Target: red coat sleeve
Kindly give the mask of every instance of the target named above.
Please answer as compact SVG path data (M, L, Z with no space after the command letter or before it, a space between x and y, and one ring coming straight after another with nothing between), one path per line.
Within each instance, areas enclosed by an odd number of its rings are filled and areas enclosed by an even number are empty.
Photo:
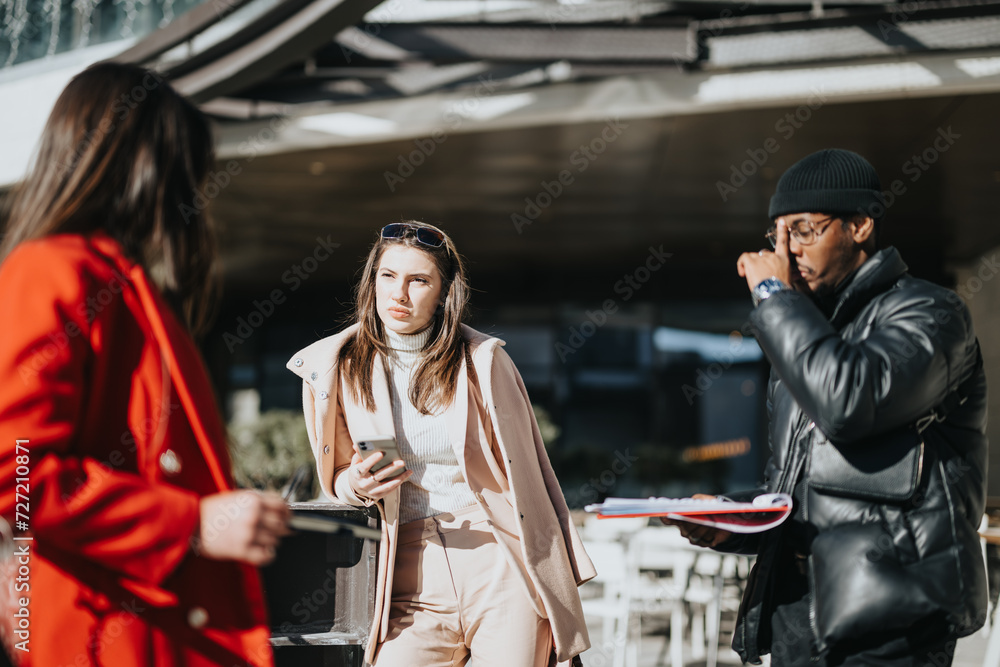
M25 514L37 548L57 550L73 558L81 558L141 584L158 585L186 557L199 517L199 495L174 486L147 480L135 470L116 468L94 457L94 448L81 433L84 397L94 394L93 373L96 356L115 352L101 347L116 308L127 308L121 296L97 314L88 305L108 283L98 277L83 258L48 240L21 245L0 267L0 512L18 533L14 509ZM16 497L19 463L22 474L27 467L28 506L14 507L22 498ZM129 369L120 369L121 382L129 382ZM16 440L29 441L18 448Z

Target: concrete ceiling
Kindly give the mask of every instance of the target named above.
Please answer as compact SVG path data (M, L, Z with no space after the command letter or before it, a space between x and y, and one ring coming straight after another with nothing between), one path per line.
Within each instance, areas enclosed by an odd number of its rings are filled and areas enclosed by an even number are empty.
M1000 245L1000 226L994 220L1000 196L1000 94L822 105L815 110L795 107L623 121L616 136L606 123L571 124L449 136L430 151L411 140L261 156L240 163L240 171L214 201L214 215L224 228L226 283L238 293L252 294L269 289L284 272L311 252L318 234L341 244L339 259L317 273L313 285L340 289L351 281L377 230L386 223L409 217L436 223L450 231L468 260L482 304L511 300L546 302L603 298L617 279L645 261L650 245L674 253L665 270L643 294L643 299L675 298L693 290L698 298L743 297L745 288L733 269L739 252L762 247L768 200L782 171L806 154L830 146L853 149L867 156L880 172L885 190L896 180L900 194L890 208L883 241L899 246L916 274L948 283L950 267ZM525 198L544 204L547 197L543 183L555 183L564 169L572 179L531 224L516 226L513 214L530 217ZM723 201L718 183L740 184L733 167L753 173ZM615 139L591 161L579 150L582 145L601 146L601 134ZM921 155L934 162L922 170L912 158ZM785 115L810 116L796 128ZM748 151L766 160L760 168L749 162ZM401 170L401 161L421 162L412 172Z

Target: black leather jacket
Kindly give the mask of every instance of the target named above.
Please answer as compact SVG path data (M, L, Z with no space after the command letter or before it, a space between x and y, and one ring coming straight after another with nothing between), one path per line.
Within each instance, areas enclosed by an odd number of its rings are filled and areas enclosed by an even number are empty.
M797 494L793 518L774 531L722 543L720 550L759 554L741 605L733 646L744 662L760 663L759 656L771 650L771 598L776 582L785 575L779 554L793 546L807 555L813 655L821 655L842 642L878 641L879 633L910 628L918 619L939 618L952 636L969 635L984 624L987 605L987 582L977 530L984 512L986 456L986 380L968 309L954 292L911 276L895 248L884 249L867 261L839 291L827 317L809 297L794 291L780 291L761 303L750 317L757 339L772 366L768 395L771 455L765 471L765 490ZM809 459L817 447L834 445L841 452L875 447L937 409L939 419L922 432L924 445L917 492L906 502L882 502L819 491L809 483Z

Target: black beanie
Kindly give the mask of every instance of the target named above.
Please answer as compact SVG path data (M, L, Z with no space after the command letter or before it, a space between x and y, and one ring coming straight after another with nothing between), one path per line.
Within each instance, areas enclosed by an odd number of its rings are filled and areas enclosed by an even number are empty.
M840 149L825 149L803 158L787 170L778 181L775 193L770 201L769 215L771 219L791 213L862 213L878 220L885 210L879 198L881 188L878 174L870 163L857 153Z

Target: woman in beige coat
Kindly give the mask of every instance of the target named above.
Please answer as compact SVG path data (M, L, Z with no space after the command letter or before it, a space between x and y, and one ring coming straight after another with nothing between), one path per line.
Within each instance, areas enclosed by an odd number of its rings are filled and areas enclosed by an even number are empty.
M356 506L377 505L383 521L374 617L366 659L379 667L449 667L473 661L483 667L541 667L571 660L590 646L577 587L596 574L583 548L546 454L522 380L501 342L461 324L469 301L463 264L451 240L439 229L416 221L386 225L370 253L357 291L356 324L297 353L287 367L303 378L304 412L323 490L330 497ZM380 451L362 460L355 443L378 436L394 436L401 459L379 469Z

